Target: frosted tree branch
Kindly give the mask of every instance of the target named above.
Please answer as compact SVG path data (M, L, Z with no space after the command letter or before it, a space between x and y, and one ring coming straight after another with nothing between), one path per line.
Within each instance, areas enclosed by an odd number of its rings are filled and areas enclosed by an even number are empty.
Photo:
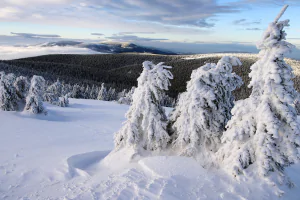
M290 5L285 5L275 19L274 22L277 23L278 21L284 13L288 7Z

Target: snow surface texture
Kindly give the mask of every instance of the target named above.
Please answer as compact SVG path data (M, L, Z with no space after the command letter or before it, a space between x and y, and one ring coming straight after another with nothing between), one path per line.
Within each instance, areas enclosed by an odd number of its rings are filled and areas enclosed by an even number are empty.
M266 199L298 200L300 195L300 163L287 168L287 172L296 185L294 189L281 188L287 192L280 199L272 192L270 187L260 180L242 178L238 181L221 171L208 171L202 168L194 159L185 157L168 157L162 156L146 158L134 163L127 163L125 155L129 152L119 152L113 156L102 159L114 148L113 141L113 133L121 128L124 116L129 107L112 102L108 102L93 100L80 100L70 99L70 107L62 108L44 102L49 115L32 115L28 113L0 111L1 130L0 135L0 200L20 199L24 200L47 199L59 199L63 200L72 199L125 199L207 199L211 200L220 199L257 199L261 200Z

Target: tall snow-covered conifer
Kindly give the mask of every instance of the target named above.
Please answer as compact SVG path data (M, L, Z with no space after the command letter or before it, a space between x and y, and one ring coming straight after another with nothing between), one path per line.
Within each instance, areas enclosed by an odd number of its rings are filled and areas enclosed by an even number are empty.
M46 115L46 111L43 105L43 96L45 85L45 80L43 77L34 75L31 80L31 83L28 96L27 95L25 108L24 110L34 114L45 113Z
M156 65L146 60L143 64L143 71L138 79L138 86L134 91L132 104L126 115L127 120L121 129L116 133L114 138L116 149L124 147L133 147L138 155L144 150L152 151L157 150L164 149L169 141L170 138L166 130L167 124L167 119L163 107L159 104L164 90L168 90L170 83L169 79L173 79L173 76L169 70L172 67L164 66L162 62Z
M18 108L18 97L16 89L14 86L14 81L15 83L16 78L14 74L7 74L6 76L3 72L3 74L1 74L0 85L0 106L1 110L8 111L16 111Z
M25 99L27 95L29 90L30 84L27 77L21 76L19 77L17 77L14 83L14 86L16 89L17 94L19 99L23 101L25 101Z
M217 151L221 143L220 138L227 122L232 117L230 112L234 104L233 105L234 98L232 94L232 91L241 86L243 82L239 76L232 72L232 65L241 65L240 61L237 58L225 56L216 64L214 63L209 63L193 71L191 75L191 79L187 84L187 91L181 94L177 105L171 119L174 131L173 136L175 139L174 144L174 148L178 150L180 155L193 156L199 155L203 165L210 164L212 161L211 154Z
M100 100L107 101L108 97L108 94L105 86L103 82L101 85L101 87L99 91L97 99Z
M251 71L250 75L251 81L248 87L252 87L252 92L249 98L237 102L232 111L233 117L228 123L227 130L224 134L222 140L225 144L218 152L219 157L226 169L235 175L243 173L250 165L255 165L251 169L262 176L266 176L272 171L278 172L279 183L283 183L285 179L284 168L293 163L299 158L299 149L300 141L299 136L300 132L294 102L296 99L297 94L294 88L292 79L294 76L291 67L284 62L284 55L292 49L293 45L285 41L286 32L283 29L288 26L289 20L277 22L282 13L269 26L263 35L262 39L257 46L260 50L259 59L256 63L251 66Z

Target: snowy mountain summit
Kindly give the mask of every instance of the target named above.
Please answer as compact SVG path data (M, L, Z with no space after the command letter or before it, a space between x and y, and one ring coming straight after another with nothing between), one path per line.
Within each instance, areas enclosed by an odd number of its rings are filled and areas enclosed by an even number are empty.
M107 53L149 53L153 54L170 55L176 55L176 53L169 51L156 48L146 47L127 42L121 43L123 42L114 42L94 43L89 43L74 41L60 41L56 42L50 42L39 45L39 46L44 47L53 47L57 46L62 47L71 47L86 48L92 50L96 52Z

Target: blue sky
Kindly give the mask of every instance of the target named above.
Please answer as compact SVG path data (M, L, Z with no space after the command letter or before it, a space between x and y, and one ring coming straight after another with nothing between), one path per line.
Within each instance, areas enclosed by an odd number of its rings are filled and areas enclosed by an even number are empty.
M243 51L243 46L250 46L259 40L265 28L276 16L284 4L290 5L282 19L291 19L290 26L287 30L288 35L287 40L300 48L300 0L294 0L170 0L146 0L142 1L134 0L1 0L0 7L0 44L8 44L13 45L41 43L39 42L73 39L90 40L94 42L113 41L131 42L186 52L194 52L197 44L203 48L209 48L208 43L215 46L220 45L229 51L233 48Z

